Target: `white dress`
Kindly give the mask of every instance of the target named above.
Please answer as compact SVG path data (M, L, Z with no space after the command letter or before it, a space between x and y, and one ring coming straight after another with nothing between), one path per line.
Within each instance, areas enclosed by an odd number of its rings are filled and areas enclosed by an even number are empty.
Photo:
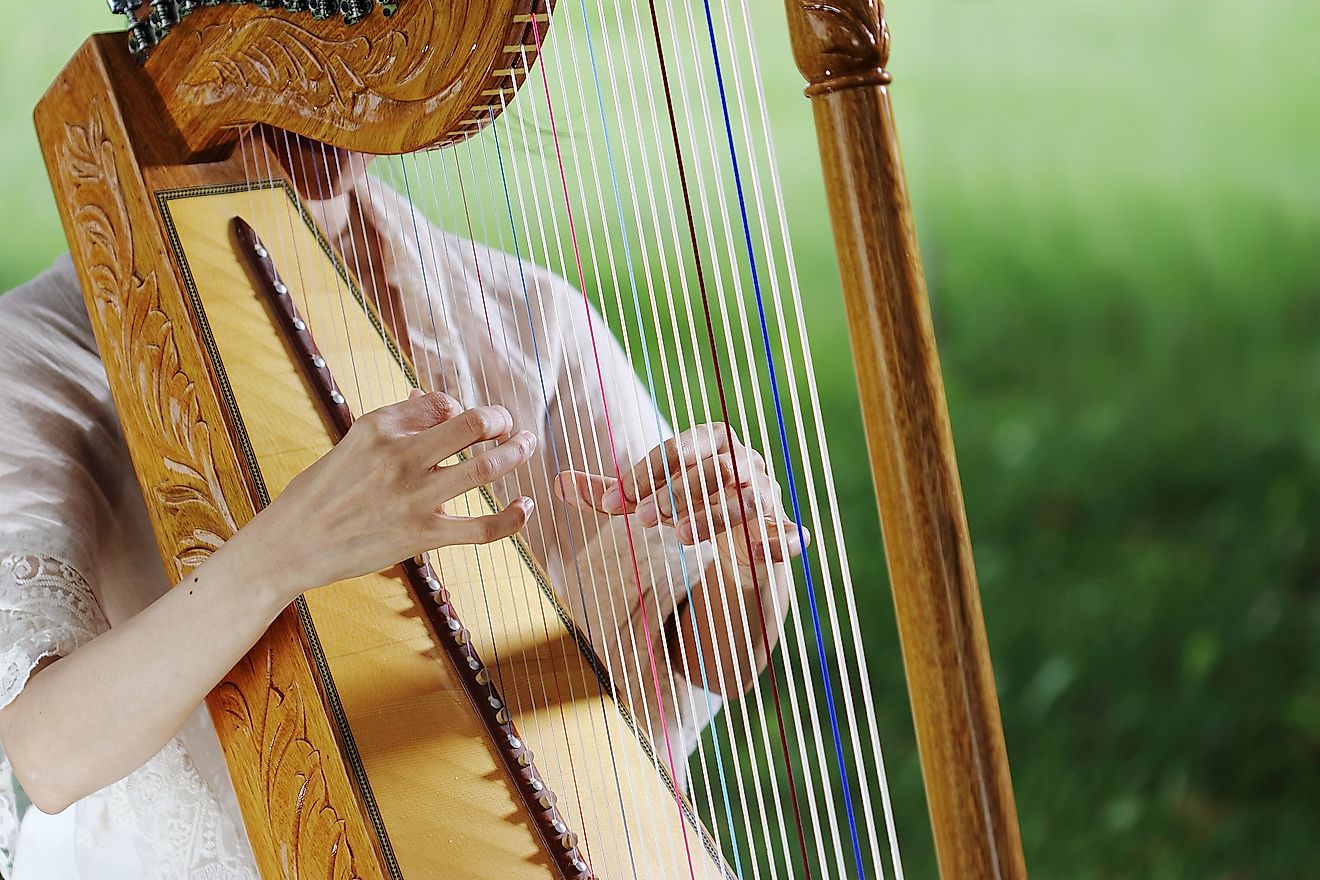
M145 608L168 588L109 394L71 261L65 255L38 278L0 298L0 708L13 701L43 658L64 656ZM514 259L436 231L386 187L375 181L359 198L368 224L394 255L383 280L404 312L415 365L430 383L466 403L502 403L522 427L538 429L543 440L518 485L538 502L525 535L568 604L581 615L583 603L573 571L589 589L618 579L594 575L621 569L622 519L588 516L575 536L550 524L552 448L560 448L559 466L598 471L596 456L610 457L608 447L569 452L582 436L604 438L600 385L580 378L597 376L593 356L602 358L605 393L614 421L614 453L621 464L640 458L670 433L616 342L593 311L599 356L589 346L581 295L543 269L523 267L535 317L536 353L532 349L522 283ZM199 706L176 737L142 768L52 817L31 807L18 789L0 743L0 874L11 880L249 880L257 875L218 741L204 706ZM694 581L710 561L711 547L685 551L669 534L636 528L649 605L645 614L653 637L687 592L677 573L685 569ZM689 753L720 701L674 674L679 703L665 693L660 706L634 712L658 734L663 711L678 755ZM634 627L640 643L641 614L626 614L623 622L592 619L598 650L629 676L635 694L646 686L640 671L612 649L623 629ZM434 324L420 304L425 296L445 298L447 323ZM342 197L322 217L348 216ZM635 608L636 590L614 600Z

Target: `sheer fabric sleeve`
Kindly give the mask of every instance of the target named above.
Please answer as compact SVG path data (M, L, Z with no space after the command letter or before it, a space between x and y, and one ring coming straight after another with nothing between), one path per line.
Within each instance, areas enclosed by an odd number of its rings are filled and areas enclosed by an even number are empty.
M678 784L686 782L685 758L695 749L701 733L721 706L719 696L702 688L702 670L670 665L665 624L686 601L690 590L705 576L714 553L712 545L683 546L671 528L647 528L636 518L585 514L576 546L560 547L561 554L574 561L565 573L569 579L580 578L571 601L580 619L591 620L598 650L613 655L614 668L627 672L622 687L645 733L663 756L672 751ZM626 471L675 433L623 348L597 310L584 302L583 295L561 280L553 278L557 325L550 328L564 349L550 411L568 452L569 467L608 476Z
M122 472L122 451L102 369L93 344L73 272L66 258L48 272L0 299L0 478L0 709L15 700L34 670L45 658L65 656L106 629L105 618L90 584L98 530L106 526L109 508L102 486L116 484ZM0 743L0 868L8 871L18 826L15 786L10 766Z

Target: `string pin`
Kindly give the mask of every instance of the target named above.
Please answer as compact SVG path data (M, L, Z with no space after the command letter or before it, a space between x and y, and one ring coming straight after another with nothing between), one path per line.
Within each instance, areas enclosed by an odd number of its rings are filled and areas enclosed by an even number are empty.
M331 392L330 398L334 404L341 405L345 402L345 398L337 389Z
M326 363L323 357L319 355L313 355L312 362L315 367L319 369L324 368Z
M286 285L281 281L277 281L274 285L274 289L276 293L280 295L284 295L288 293L288 289Z
M295 317L292 322L294 329L300 332L306 330L306 325L304 321L300 318Z
M269 255L267 250L260 244L256 246L255 252L259 258L267 258Z
M511 749L520 749L522 746L520 739L514 735L510 734L508 738L508 743Z

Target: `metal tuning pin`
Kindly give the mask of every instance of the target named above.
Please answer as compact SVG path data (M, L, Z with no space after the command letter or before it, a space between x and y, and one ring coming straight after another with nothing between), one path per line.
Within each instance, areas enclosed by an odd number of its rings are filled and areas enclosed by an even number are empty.
M314 19L322 20L330 18L340 11L340 6L339 0L309 0L309 8Z
M179 18L174 0L151 0L151 12L149 16L150 25L153 31L153 42L158 42L178 23Z
M374 0L342 0L341 6L346 24L351 25L356 23L367 17L371 12L374 6Z

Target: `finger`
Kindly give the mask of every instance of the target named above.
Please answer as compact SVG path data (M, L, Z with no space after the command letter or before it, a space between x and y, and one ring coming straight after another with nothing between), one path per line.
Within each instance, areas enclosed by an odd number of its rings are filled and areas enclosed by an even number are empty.
M618 482L613 478L572 470L568 470L558 473L553 482L553 489L558 498L576 508L603 513L609 513L602 504L602 496Z
M798 558L810 543L811 537L809 530L789 520L769 520L765 523L764 537L759 541L754 534L751 552L752 558L758 561L783 562Z
M670 479L667 487L658 490L637 504L636 513L645 526L652 526L662 522L671 522L686 515L688 511L702 505L705 499L735 485L735 454L723 453L718 455L705 458ZM748 473L745 464L741 473Z
M499 512L479 517L461 517L439 516L436 538L444 545L463 544L485 544L512 536L526 526L534 509L534 502L525 496L515 499Z
M652 494L666 479L668 475L675 474L707 457L731 449L730 440L736 445L737 439L725 423L711 423L694 427L680 433L653 449L649 454L621 476L620 484L615 493L607 493L604 503L620 512L630 503L635 503Z
M675 528L681 543L691 544L711 539L746 521L753 522L776 509L763 500L758 504L758 490L751 486L744 486L722 491L696 504L675 522Z
M476 407L466 410L431 428L418 433L409 441L414 445L413 454L419 464L428 468L479 442L496 439L513 430L513 419L506 408L496 405Z
M511 472L528 460L535 450L537 443L536 436L526 431L517 431L502 442L457 464L439 468L438 472L445 487L444 498L448 500L476 487L489 484Z
M385 434L415 434L444 423L463 410L457 400L442 392L421 392L417 389L413 389L406 400L375 409L358 420L367 422Z

